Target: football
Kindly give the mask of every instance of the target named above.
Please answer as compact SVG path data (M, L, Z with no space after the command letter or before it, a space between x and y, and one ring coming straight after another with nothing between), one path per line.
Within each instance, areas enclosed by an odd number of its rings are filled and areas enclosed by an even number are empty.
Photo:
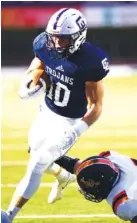
M33 87L37 85L40 85L43 89L45 92L48 88L49 90L50 84L50 80L48 76L45 71L46 70L40 69L35 69L37 70L33 70L30 74L30 76L31 76L33 80L29 87L29 88Z
M24 78L24 82L23 80L20 88L19 91L19 97L22 99L34 98L41 95L46 93L49 89L51 85L50 79L49 78L45 71L46 70L40 69L34 69L36 70L32 70L28 73L27 77Z

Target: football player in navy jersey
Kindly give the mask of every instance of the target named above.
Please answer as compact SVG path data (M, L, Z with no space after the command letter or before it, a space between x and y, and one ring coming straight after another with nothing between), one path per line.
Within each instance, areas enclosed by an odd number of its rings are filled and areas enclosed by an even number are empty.
M22 207L33 195L37 190L40 184L41 178L45 172L49 172L57 177L58 186L65 186L68 182L72 182L76 177L65 170L60 168L60 166L54 162L66 153L74 144L81 135L98 119L101 114L102 108L104 90L103 85L103 78L109 73L108 62L108 56L103 50L86 41L87 25L84 15L76 9L64 8L56 12L50 19L46 29L44 32L37 36L33 43L33 47L35 56L30 66L26 72L27 76L21 87L19 95L23 100L37 95L43 88L45 91L45 98L40 108L40 111L30 130L29 135L30 160L25 175L17 187L14 195L7 212L11 220L15 217ZM56 193L55 196L50 197L48 201L50 203L54 202L57 198ZM48 85L48 79L51 84Z
M125 221L129 221L132 223L137 223L137 160L113 151L105 151L96 156L92 156L82 161L78 158L74 158L65 156L55 161L64 168L71 173L75 173L80 193L88 200L94 202L100 202L105 199L111 207L115 215L116 215L120 218Z

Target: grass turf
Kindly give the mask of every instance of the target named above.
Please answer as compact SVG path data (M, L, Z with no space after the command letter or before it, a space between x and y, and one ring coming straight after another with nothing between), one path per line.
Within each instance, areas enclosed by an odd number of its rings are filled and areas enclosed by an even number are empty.
M136 137L137 127L136 123L137 117L137 102L136 104L137 93L136 89L137 83L137 77L131 77L127 78L114 78L105 80L105 88L104 107L102 115L98 121L83 135L69 153L71 156L78 156L81 158L85 158L88 156L94 155L104 150L114 150L133 157L137 158L137 141ZM28 146L27 139L28 130L31 124L34 119L38 109L38 105L42 98L39 98L35 100L23 101L20 100L17 95L20 81L21 78L13 79L6 76L3 77L2 102L2 164L1 172L2 174L1 180L4 187L2 187L2 208L7 209L9 203L15 188L6 187L7 184L17 184L25 172L27 162L29 158L27 151ZM51 187L40 187L36 194L33 197L24 207L21 211L18 216L33 215L47 215L70 214L112 214L111 208L107 204L105 201L100 204L96 204L86 201L82 197L77 191L77 187L71 187L71 186L66 189L64 199L52 205L47 205L47 197ZM101 218L95 217L95 218L47 219L15 219L15 222L21 223L25 222L29 223L33 223L37 222L41 223L46 222L53 222L57 223L60 222L81 223L85 222L100 223L122 223L123 221L116 218ZM50 182L54 180L53 177L45 174L42 179L42 182Z

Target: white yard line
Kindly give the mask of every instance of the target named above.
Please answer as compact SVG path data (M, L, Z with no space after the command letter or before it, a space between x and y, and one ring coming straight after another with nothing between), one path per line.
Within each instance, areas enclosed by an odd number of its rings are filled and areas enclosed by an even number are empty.
M1 187L6 188L6 187L10 188L14 188L18 185L16 184L9 183L7 184L1 184ZM41 182L40 187L50 187L54 184L52 183L42 183ZM72 183L69 185L67 186L75 187L78 185L76 183Z
M60 215L32 215L18 216L15 218L20 219L47 219L52 218L56 219L59 218L57 219L64 218L92 218L96 217L103 218L113 218L117 217L113 214L76 214L68 215L62 214Z
M28 163L28 161L3 161L2 163L1 161L1 166L26 166Z
M135 141L136 142L132 141L128 141L130 142L120 142L114 143L116 142L111 143L111 150L115 150L118 149L122 150L124 149L128 149L129 146L131 150L132 148L133 150L137 149L137 142ZM2 151L10 151L8 150L12 151L11 150L15 151L26 150L26 154L27 153L27 149L29 149L25 146L9 145L2 145ZM88 142L86 143L81 143L81 147L82 146L83 146L82 144L85 144L85 149L90 149L95 147L96 149L100 149L101 151L101 143L97 142L98 143L94 142Z

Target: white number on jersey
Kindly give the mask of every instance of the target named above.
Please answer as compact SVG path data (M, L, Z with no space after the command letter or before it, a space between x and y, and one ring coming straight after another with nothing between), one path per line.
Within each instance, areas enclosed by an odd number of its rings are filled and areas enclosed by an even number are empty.
M70 90L67 88L68 87L59 82L56 83L55 91L55 95L53 95L53 86L51 85L49 92L47 96L49 98L52 100L54 96L54 104L58 106L63 107L67 106L69 100L70 94ZM62 89L64 92L63 98L60 102L60 97Z

